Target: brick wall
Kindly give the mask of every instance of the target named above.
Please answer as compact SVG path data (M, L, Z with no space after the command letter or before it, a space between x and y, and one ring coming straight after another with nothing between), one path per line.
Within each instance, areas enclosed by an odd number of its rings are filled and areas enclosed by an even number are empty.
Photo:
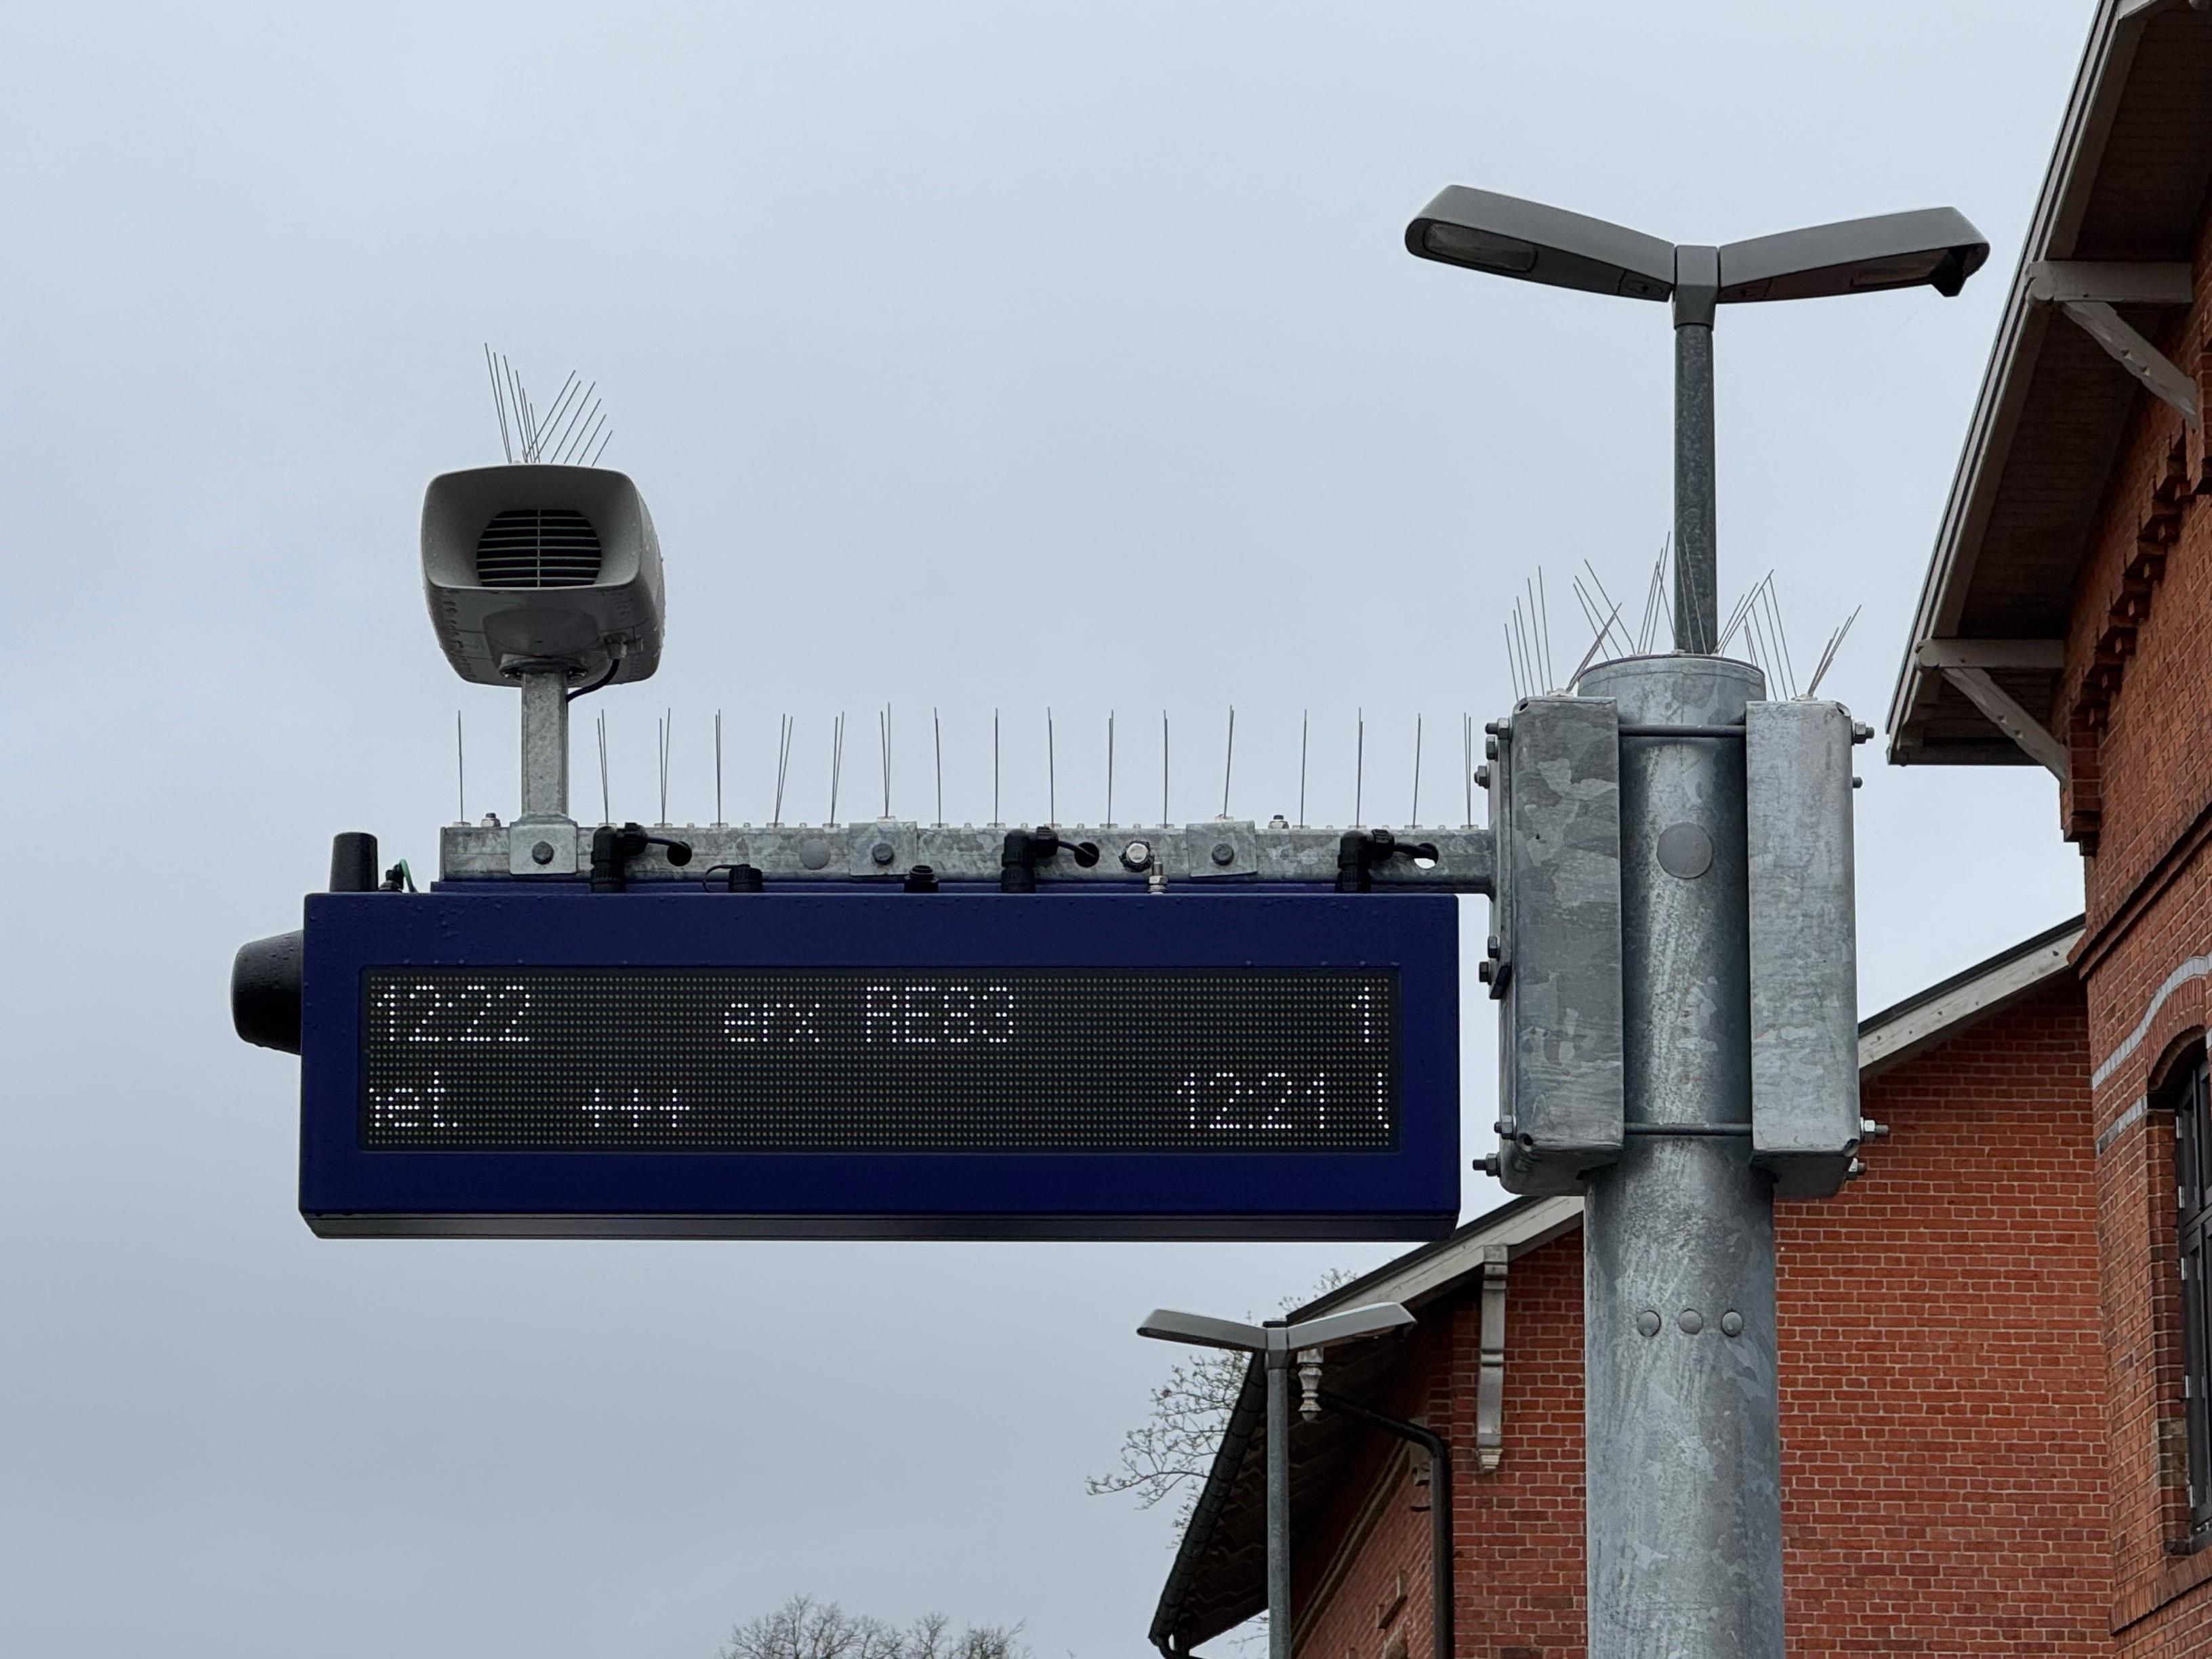
M2104 1653L2110 1647L2096 1229L2081 994L2069 984L2018 1004L1865 1086L1864 1111L1893 1128L1867 1156L1870 1173L1833 1200L1778 1208L1785 1559L1794 1656L1881 1653Z
M2086 939L2076 956L2087 1006L2090 1064L2106 1073L2094 1092L2093 1121L2106 1149L2095 1158L2107 1382L2106 1440L2112 1582L2108 1624L2124 1656L2212 1656L2212 1550L2185 1554L2188 1531L2171 1117L2152 1107L2156 1085L2177 1054L2200 1041L2206 1018L2203 960L2212 948L2212 512L2204 436L2162 401L2143 395L2118 455L2075 587L2056 726L2094 765L2097 832L2085 842ZM2166 323L2157 342L2172 359L2212 386L2212 216L2199 226L2197 302Z
M2081 994L2069 983L2014 1006L1869 1084L1866 1107L1895 1130L1869 1154L1870 1175L1832 1201L1783 1206L1779 1221L1785 1556L1793 1659L1861 1654L2104 1654L2112 1650L2095 1193L2092 1179ZM1520 1258L1509 1274L1504 1463L1494 1475L1477 1474L1473 1449L1478 1322L1472 1298L1422 1316L1449 1334L1412 1355L1395 1408L1444 1425L1454 1446L1458 1659L1565 1659L1582 1654L1581 1243L1572 1233ZM1378 1454L1340 1494L1338 1514L1299 1546L1308 1594L1328 1586L1303 1628L1300 1659L1429 1659L1426 1517L1404 1461ZM1350 1517L1379 1494L1370 1525L1341 1561ZM1406 1605L1378 1626L1402 1573Z

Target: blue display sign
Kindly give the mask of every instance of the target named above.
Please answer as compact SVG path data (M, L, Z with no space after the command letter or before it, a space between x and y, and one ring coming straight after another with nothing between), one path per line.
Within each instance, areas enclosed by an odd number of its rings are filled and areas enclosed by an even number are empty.
M1449 895L799 893L589 892L497 885L421 895L336 893L307 898L302 995L302 1215L323 1236L1422 1238L1448 1232L1458 1211L1457 913Z

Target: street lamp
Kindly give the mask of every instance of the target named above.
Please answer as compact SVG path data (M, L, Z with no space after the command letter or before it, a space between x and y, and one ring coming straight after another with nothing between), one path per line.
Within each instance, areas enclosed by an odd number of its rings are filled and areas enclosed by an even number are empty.
M1279 1319L1257 1325L1164 1309L1153 1310L1138 1328L1138 1334L1153 1339L1264 1355L1267 1377L1267 1534L1269 1659L1291 1659L1291 1604L1289 1529L1289 1373L1296 1356L1413 1324L1415 1317L1398 1303L1384 1303L1356 1308L1293 1324ZM1444 1494L1431 1494L1431 1503L1449 1501Z
M1712 341L1715 307L1720 304L1807 299L1923 285L1953 297L1988 258L1989 244L1963 216L1949 207L1897 213L1803 228L1721 246L1676 245L1607 222L1490 191L1452 185L1441 191L1407 226L1405 245L1418 257L1520 280L1639 300L1672 300L1676 345L1674 504L1675 640L1680 649L1711 653L1717 645Z

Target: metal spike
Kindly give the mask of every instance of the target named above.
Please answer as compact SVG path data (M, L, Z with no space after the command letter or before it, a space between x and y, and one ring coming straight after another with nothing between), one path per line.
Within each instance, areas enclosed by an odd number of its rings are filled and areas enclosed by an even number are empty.
M944 826L941 726L938 708L933 706L933 736L935 777L935 823L939 829Z
M1555 673L1552 653L1548 623L1548 608L1542 568L1539 566L1536 572L1535 589L1537 607L1536 621L1543 661L1545 689L1548 690L1558 690L1559 684Z
M1048 705L1046 711L1048 735L1048 823L1055 823L1059 821L1056 808L1056 759L1054 731L1054 719L1051 708Z
M1862 610L1863 606L1855 609L1832 636L1819 664L1803 695L1809 699L1816 695L1819 685L1834 660L1844 641Z
M1778 650L1786 691L1789 696L1795 696L1795 679L1794 665L1790 659L1784 628L1778 605L1778 594L1771 575L1766 586L1766 603L1771 625L1771 637Z
M667 806L671 748L672 740L672 708L669 708L659 724L659 824L665 827L669 823Z
M1234 706L1231 705L1228 711L1227 735L1224 755L1224 775L1223 800L1220 816L1224 819L1229 818L1231 786L1233 771L1235 714Z
M1115 778L1115 719L1114 711L1109 709L1107 735L1106 793L1103 828L1109 830L1114 827L1113 811L1113 799Z
M1355 806L1353 817L1353 828L1364 827L1363 806L1364 803L1364 708L1357 714L1355 773Z
M1301 746L1301 757L1298 798L1298 828L1306 828L1306 811L1308 766L1310 743L1310 708L1302 711Z
M555 429L561 422L578 380L576 371L571 371L564 381L544 422L536 424L541 439L556 438Z
M993 802L992 827L999 827L1003 823L1000 813L1000 711L994 707L993 731Z
M1160 822L1164 830L1170 822L1170 727L1168 713L1164 709L1162 718L1162 773L1163 804Z
M795 717L787 713L781 717L779 753L771 827L780 827L788 765L795 728Z
M1417 712L1416 741L1413 762L1413 777L1412 815L1409 820L1409 827L1418 829L1419 823L1419 802L1421 778L1422 741L1424 717Z
M1584 567L1601 604L1609 608L1617 617L1621 607L1614 604L1590 561L1585 558ZM1625 646L1632 644L1624 629L1621 635Z
M465 802L465 765L462 711L456 709L457 793L457 822L464 824L468 822Z
M714 727L715 792L715 811L714 824L717 829L726 827L723 793L723 765L722 711L718 708L715 714Z
M1463 757L1463 778L1466 793L1466 814L1463 827L1472 829L1474 825L1472 805L1474 769L1473 723L1471 714L1462 712Z
M609 746L605 711L602 709L597 712L597 728L599 768L602 783L603 805L602 823L612 823L608 754Z
M882 817L887 820L891 817L890 705L886 703L879 716L879 749L881 763L883 803Z
M1589 667L1603 645L1614 618L1618 617L1619 608L1618 605L1599 626L1597 633L1589 647L1566 683L1567 688L1571 689Z
M493 354L487 341L483 348L487 368L495 398L495 405L501 434L503 458L507 464L512 465L514 459L505 404L494 361Z

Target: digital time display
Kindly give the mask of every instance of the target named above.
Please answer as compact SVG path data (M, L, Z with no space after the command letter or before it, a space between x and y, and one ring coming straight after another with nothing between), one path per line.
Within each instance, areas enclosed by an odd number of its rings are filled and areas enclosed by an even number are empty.
M1006 969L955 970L516 966L488 969L441 966L362 970L359 1141L364 1150L678 1152L1389 1151L1400 1135L1399 976L1395 970Z

